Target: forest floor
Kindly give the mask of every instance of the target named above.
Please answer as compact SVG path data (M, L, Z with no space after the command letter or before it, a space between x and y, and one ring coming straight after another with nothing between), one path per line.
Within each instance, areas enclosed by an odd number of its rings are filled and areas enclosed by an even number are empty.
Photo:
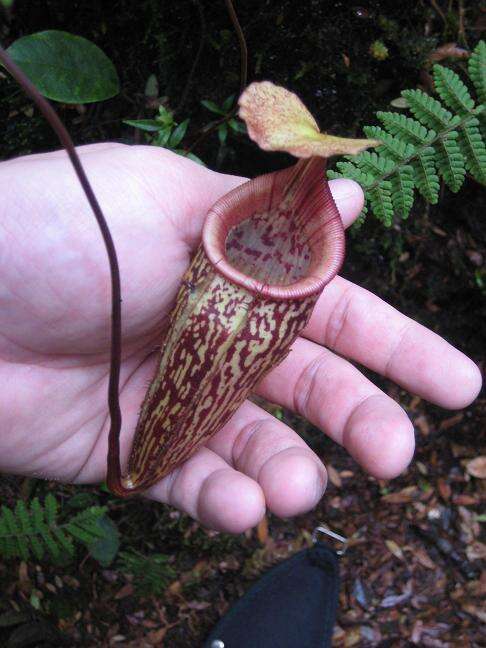
M369 477L338 447L303 420L268 403L268 407L300 433L326 462L330 482L325 496L314 512L289 521L269 516L256 529L235 537L208 531L175 510L145 501L125 502L111 497L104 489L68 486L7 477L0 479L0 501L7 505L51 492L66 505L76 496L85 496L85 502L106 505L119 530L122 551L135 550L143 556L162 554L170 556L163 590L149 596L142 573L131 573L117 562L103 567L85 552L68 565L14 561L0 562L0 645L10 646L157 646L184 647L200 645L216 621L266 569L311 543L313 529L323 523L350 540L341 562L342 584L334 646L423 646L486 646L484 598L486 579L481 569L486 553L483 535L486 467L486 398L483 392L473 405L457 413L442 410L367 372L369 376L404 407L415 426L417 449L413 462L404 474L389 483ZM347 3L328 3L306 8L284 1L275 4L247 2L240 15L250 48L250 78L269 78L301 91L306 102L333 133L353 133L361 124L374 123L373 112L387 107L402 89L425 83L427 52L454 39L472 45L482 36L486 21L484 8L457 3L414 3L414 9L401 9L391 2L370 2L353 8ZM484 189L470 181L457 197L443 190L439 204L430 208L418 202L408 222L399 222L388 230L370 219L349 241L344 276L358 282L441 335L486 368L486 241ZM127 142L140 141L140 135L122 124L121 119L152 116L143 93L148 74L156 74L170 107L181 98L179 77L187 80L202 30L192 2L168 3L159 11L147 0L134 12L132 2L120 1L110 15L96 2L79 3L76 32L96 41L113 59L123 81L121 97L76 112L67 107L60 109L78 144L112 138ZM223 7L210 2L204 17L205 52L180 112L191 117L190 135L195 141L211 117L200 105L201 98L220 103L238 87L238 51ZM5 126L1 158L55 148L51 133L8 82L0 83L0 115ZM7 44L20 35L49 28L74 30L62 1L16 3L10 20L0 32ZM240 138L219 147L214 134L195 152L211 166L226 172L253 175L267 169L264 157ZM369 56L370 41L381 37L390 49L389 60L379 61ZM269 20L276 26L266 38Z

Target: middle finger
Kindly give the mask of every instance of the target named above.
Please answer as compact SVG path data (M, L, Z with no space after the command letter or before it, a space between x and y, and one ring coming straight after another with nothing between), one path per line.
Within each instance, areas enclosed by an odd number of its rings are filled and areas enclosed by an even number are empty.
M399 474L410 463L414 448L413 426L400 406L360 373L353 365L321 346L303 338L297 338L288 357L267 375L258 386L257 392L262 396L302 415L341 445L371 474L380 478L390 478Z

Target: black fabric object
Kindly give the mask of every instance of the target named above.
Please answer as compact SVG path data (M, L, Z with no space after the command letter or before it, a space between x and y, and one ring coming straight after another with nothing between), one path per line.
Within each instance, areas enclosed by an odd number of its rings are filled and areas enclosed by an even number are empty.
M318 542L313 547L299 552L270 570L238 600L216 626L205 643L203 648L255 648L330 648L336 614L339 589L339 572L338 555L324 543Z

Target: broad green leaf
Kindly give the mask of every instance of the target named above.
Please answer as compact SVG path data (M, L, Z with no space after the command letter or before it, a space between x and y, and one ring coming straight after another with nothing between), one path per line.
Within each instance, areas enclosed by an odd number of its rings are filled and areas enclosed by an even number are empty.
M97 503L97 499L93 493L85 492L80 492L69 498L67 504L70 508L81 509L88 507Z
M170 148L176 148L180 143L184 137L186 133L189 122L189 119L186 119L174 129L170 138L169 143Z
M171 126L172 128L175 124L172 112L163 106L159 106L159 113L156 120L167 126Z
M221 146L222 145L226 142L227 137L228 133L228 128L226 123L222 123L218 128L218 135Z
M205 167L206 167L206 164L198 157L194 154L193 153L182 150L179 149L174 152L193 161Z
M162 130L166 127L161 123L156 120L150 119L141 119L139 120L124 120L123 123L145 131L154 132Z
M225 112L212 101L208 100L202 100L200 103L210 111L219 115L225 115Z
M223 111L228 112L231 108L234 102L235 96L236 95L232 94L224 101L222 105Z
M165 127L158 132L154 139L152 143L157 146L166 147L168 144L172 130L170 127Z
M103 531L103 536L94 540L88 545L88 549L91 556L100 563L104 567L109 566L117 554L120 544L119 534L118 529L114 522L107 516L103 516L97 520L97 525Z
M100 101L115 96L119 91L119 79L114 65L101 49L87 39L66 32L55 30L49 30L22 37L14 42L7 50L10 56L24 72L40 92L49 99L62 102L79 104Z
M233 118L229 120L228 124L231 129L235 132L238 133L245 134L248 132L244 123L237 120Z
M12 610L0 614L0 628L11 627L19 624L25 622L29 621L29 617L28 613L24 612L17 612Z
M154 74L150 74L146 82L145 89L145 96L149 98L157 98L159 93L159 86L157 78Z

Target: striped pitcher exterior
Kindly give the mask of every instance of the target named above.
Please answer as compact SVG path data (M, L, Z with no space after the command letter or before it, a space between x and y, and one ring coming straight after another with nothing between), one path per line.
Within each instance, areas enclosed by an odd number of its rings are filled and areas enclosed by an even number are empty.
M157 370L143 403L126 472L122 479L123 495L145 490L160 480L221 429L261 379L289 353L292 344L308 322L315 304L324 287L337 273L344 257L344 237L342 223L325 178L325 160L316 157L299 161L294 167L257 178L240 186L219 200L207 215L203 230L203 241L183 278L162 348Z

